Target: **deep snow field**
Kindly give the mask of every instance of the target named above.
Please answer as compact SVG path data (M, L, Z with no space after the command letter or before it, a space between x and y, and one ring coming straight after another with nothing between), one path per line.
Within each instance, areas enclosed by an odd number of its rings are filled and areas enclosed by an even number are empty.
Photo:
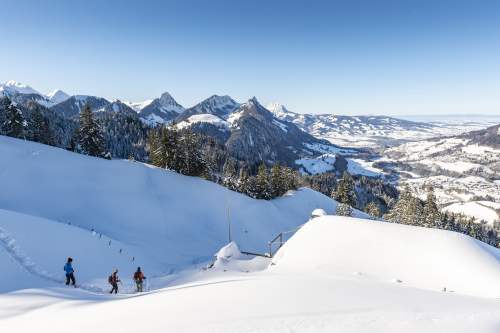
M302 189L272 201L254 200L209 182L129 161L109 161L87 157L46 146L0 136L0 332L190 332L500 332L500 251L464 235L451 232L367 220L364 214L356 212L357 218L323 216L308 221L313 209L322 208L330 215L335 211L336 202L312 190ZM282 231L292 230L305 223L271 259L241 254L240 250L262 253L268 251L268 241ZM79 289L62 285L64 263L67 256L73 256ZM130 275L140 265L148 278L145 293L134 294ZM118 268L123 284L119 295L109 295L106 280L113 268ZM228 243L228 214L234 243Z

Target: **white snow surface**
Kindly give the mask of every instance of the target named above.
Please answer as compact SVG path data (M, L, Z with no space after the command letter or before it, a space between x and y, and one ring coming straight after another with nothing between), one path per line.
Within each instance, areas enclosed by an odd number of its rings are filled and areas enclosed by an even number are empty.
M484 221L488 224L493 225L495 221L500 221L500 217L494 209L500 209L500 204L492 202L484 201L471 201L469 202L462 202L454 203L443 208L446 211L456 213L460 213L468 216L472 216L476 218L478 222Z
M500 326L500 257L499 250L458 233L344 217L323 216L310 220L287 241L273 259L244 255L243 251L264 253L268 241L278 233L295 228L308 220L313 210L335 211L336 202L312 190L302 189L272 201L254 200L199 178L187 177L136 162L97 159L38 144L0 136L0 298L0 332L96 332L112 330L119 332L368 332L372 333L393 332L461 332L497 333ZM131 273L139 264L147 275L146 293L132 294ZM73 256L78 288L61 286L66 256ZM106 276L116 267L124 284L118 295L107 295ZM231 218L232 242L227 241L227 209Z
M397 279L407 286L439 291L445 288L454 292L484 297L500 298L500 250L465 235L449 231L337 216L323 216L312 220L301 228L279 251L273 261L275 266L272 270L296 272L315 272L320 275L329 275L360 274L370 279L386 282Z
M301 166L300 172L303 174L313 174L311 175L319 174L331 171L335 171L335 165L336 158L335 154L323 154L319 156L314 158L308 158L306 157L295 161L296 164Z
M185 128L197 123L206 123L214 125L220 127L224 128L229 127L229 123L220 118L212 114L196 114L191 116L185 120L175 125L180 129Z
M336 171L335 165L336 159L336 155L327 153L316 157L307 157L296 160L295 163L301 167L299 171L303 174L309 174L314 175L323 173ZM372 167L372 162L359 159L347 158L347 171L353 175L362 175L370 177L380 177L382 174L382 170Z
M426 229L433 240L439 239L452 248L428 256L436 247L428 249L421 246L421 237L414 239L410 235L420 234L426 241L430 240L418 228L338 217L325 216L311 221L303 227L282 247L270 268L258 272L269 264L263 257L260 267L250 259L242 271L234 262L243 263L242 255L235 243L227 245L217 253L214 268L181 276L167 288L134 296L125 295L111 296L69 288L33 289L0 295L0 330L8 332L67 332L68 328L77 333L112 329L121 332L156 332L160 330L179 332L366 332L374 333L399 332L418 333L467 332L496 333L500 324L498 293L498 282L490 280L498 277L498 251L477 243L469 238L446 231ZM439 281L446 268L450 268L447 292L440 290L417 289L410 284L416 281ZM468 281L476 292L491 288L493 292L485 297L464 296L450 287ZM247 268L259 268L255 272ZM456 276L457 270L464 275Z

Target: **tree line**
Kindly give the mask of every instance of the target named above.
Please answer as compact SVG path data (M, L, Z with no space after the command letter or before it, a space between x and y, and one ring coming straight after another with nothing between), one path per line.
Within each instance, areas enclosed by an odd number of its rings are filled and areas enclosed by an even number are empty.
M484 242L492 246L500 247L500 239L498 233L493 227L483 223L479 223L472 217L467 217L466 215L446 212L440 212L432 186L428 186L426 200L422 200L413 195L407 184L396 200L391 202L389 210L384 214L381 213L379 206L373 200L364 207L364 211L375 219L382 219L388 222L454 231L465 234ZM345 171L342 178L338 180L336 187L331 193L331 197L339 203L336 210L336 214L342 216L352 216L353 209L357 204L357 195L355 190L356 184L352 176Z
M421 200L417 197L412 195L410 188L406 185L397 201L389 212L384 215L384 219L390 222L448 230L459 232L470 236L496 247L500 247L500 239L496 230L490 226L476 221L474 217L468 217L462 214L443 212L439 210L433 188L430 185L427 189L427 196L425 201Z
M269 200L281 196L289 190L297 189L299 185L299 174L294 170L276 163L269 169L264 163L260 164L254 173L255 166L250 165L244 161L237 160L227 154L223 145L219 145L214 140L203 135L192 131L188 128L178 129L174 126L167 127L161 126L150 130L149 137L149 162L158 167L172 170L184 175L202 177L222 185L230 189L247 195L253 198Z

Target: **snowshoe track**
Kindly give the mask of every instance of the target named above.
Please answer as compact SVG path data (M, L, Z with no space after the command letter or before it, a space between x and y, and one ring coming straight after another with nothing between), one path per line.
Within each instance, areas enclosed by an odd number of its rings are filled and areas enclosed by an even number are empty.
M8 233L4 229L0 227L0 244L6 251L8 255L24 269L29 273L37 276L43 279L53 282L61 284L65 283L64 279L59 278L43 269L39 268L31 259L29 256L22 252L17 244L16 240ZM89 291L102 293L105 291L100 288L92 285L79 285L78 288Z

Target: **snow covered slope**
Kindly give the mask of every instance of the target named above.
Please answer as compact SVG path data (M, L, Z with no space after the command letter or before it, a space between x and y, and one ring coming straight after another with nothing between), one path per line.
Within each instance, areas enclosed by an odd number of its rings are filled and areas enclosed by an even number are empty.
M124 246L141 248L141 253L158 263L157 267L167 272L209 260L213 254L227 242L228 226L227 216L229 211L233 239L246 251L263 252L267 251L267 242L278 233L304 223L313 209L322 208L329 212L335 211L336 203L328 197L308 189L303 189L272 201L255 200L200 178L182 176L176 173L125 160L107 160L94 158L39 144L0 136L0 209L40 217L85 230L87 234L93 229L111 239L121 242ZM58 262L72 254L72 249L62 246ZM42 238L36 246L43 247L51 240ZM57 266L55 272L50 269L50 273L61 274ZM93 277L89 277L88 283L92 283ZM44 267L44 262L37 262Z
M117 241L99 233L41 218L12 212L0 209L0 263L3 273L0 285L0 292L29 288L62 286L64 276L62 266L69 255L73 257L79 286L85 289L100 292L107 287L106 278L116 266L124 276L130 277L137 265L147 267L150 273L154 275L161 273L161 267L148 257L142 254L142 250L135 246ZM126 279L126 291L133 291L130 279Z
M328 172L336 172L341 175L344 171L348 171L352 175L362 175L370 177L380 177L384 174L382 171L371 166L371 162L366 160L350 158L345 158L342 156L337 157L337 155L328 153L327 154L323 154L317 157L307 157L294 161L300 167L299 170L302 174L308 174L313 175ZM338 163L339 159L340 160L345 162Z
M409 286L441 291L445 288L449 291L478 296L496 298L500 297L500 250L462 234L448 231L335 216L325 216L314 219L301 228L279 251L274 259L274 271L313 272L320 275L361 275L368 279L399 283Z
M270 269L262 271L266 260L245 260L234 242L217 251L216 262L211 270L194 272L172 281L170 287L136 296L123 295L111 296L71 289L27 290L0 296L0 330L8 332L50 331L55 333L71 331L77 333L112 330L122 332L156 332L161 331L184 332L317 332L377 333L398 332L416 333L469 332L496 333L500 324L500 304L497 299L498 283L492 279L498 278L498 250L492 251L466 237L457 237L451 232L423 229L429 232L424 235L419 228L344 218L325 216L309 222L282 248ZM425 290L409 287L413 281L438 281L445 269L450 269L447 282L469 283L474 293L492 290L485 298L466 296L448 290ZM439 247L437 241L445 241L445 247ZM411 273L407 280L402 279L406 273ZM469 264L470 272L464 272Z

